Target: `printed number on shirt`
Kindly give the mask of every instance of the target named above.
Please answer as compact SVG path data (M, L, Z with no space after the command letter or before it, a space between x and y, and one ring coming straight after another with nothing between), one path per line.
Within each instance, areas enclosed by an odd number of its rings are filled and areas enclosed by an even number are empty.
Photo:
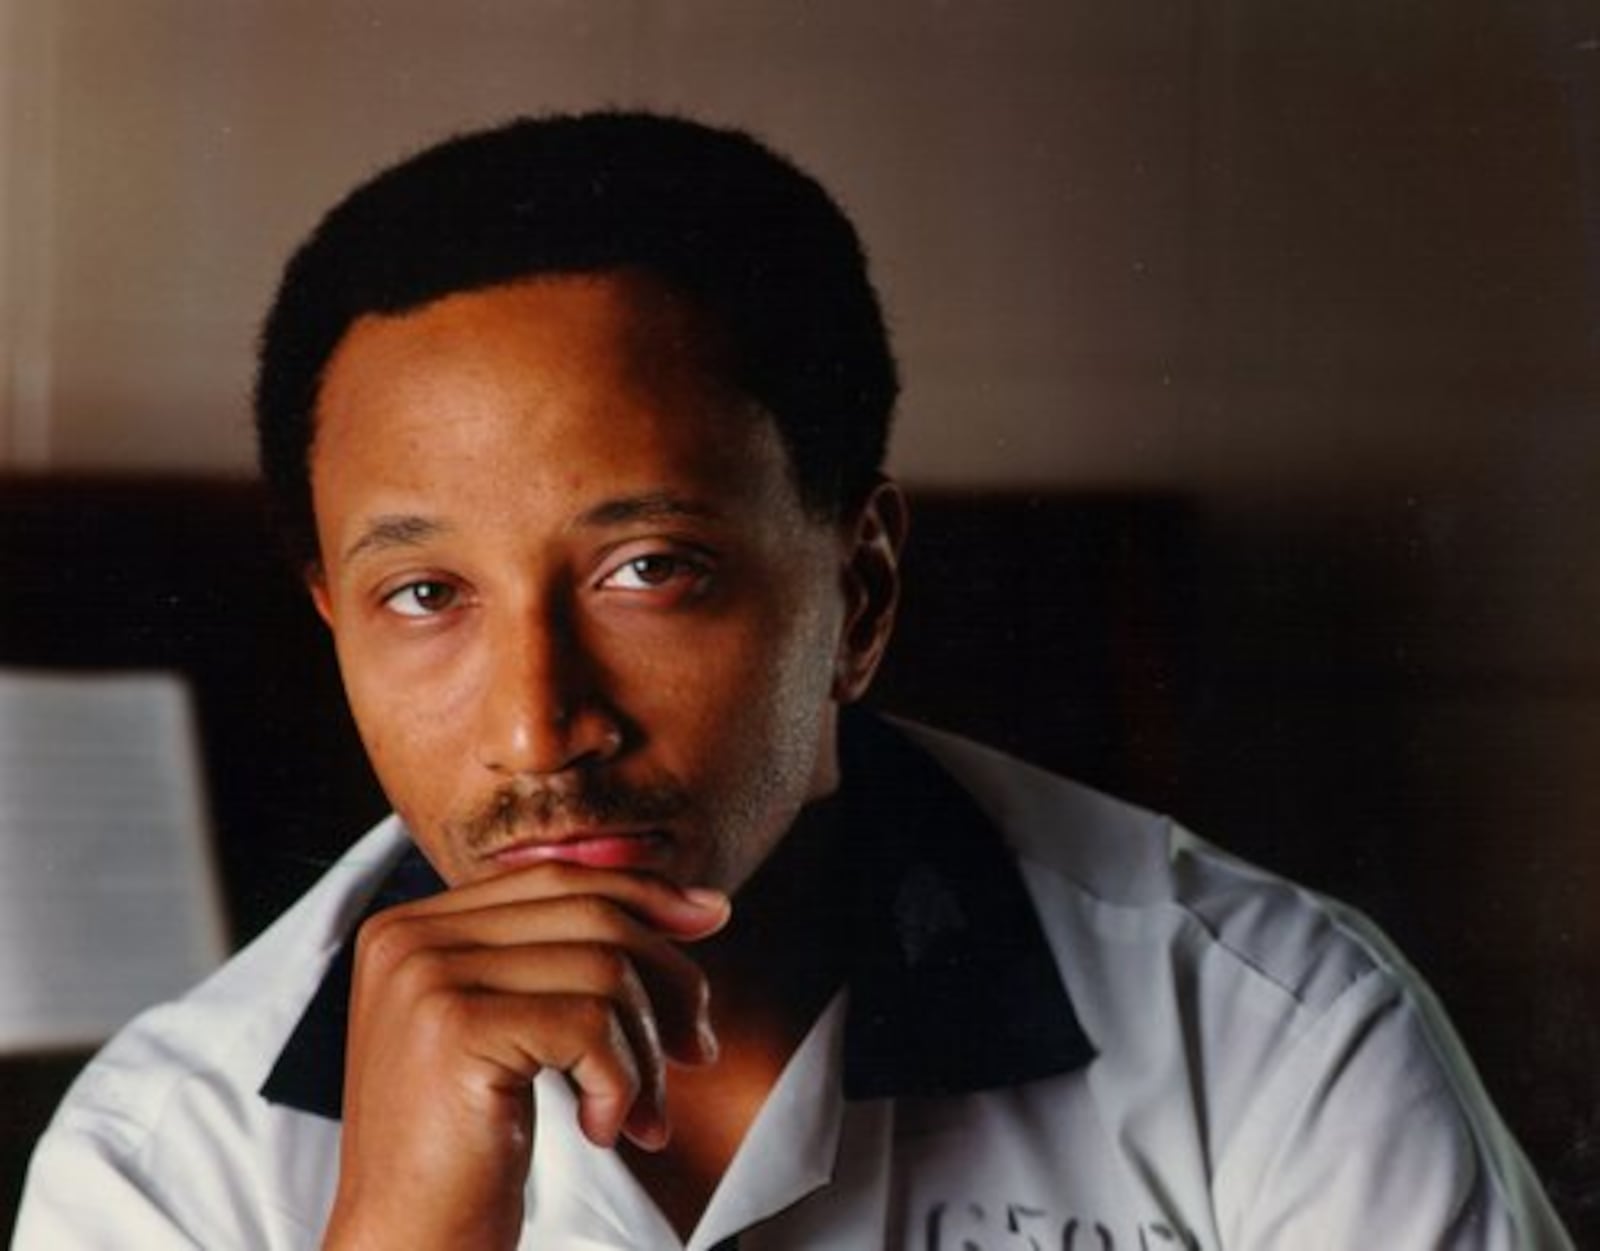
M1063 1217L1038 1206L1011 1204L992 1212L977 1203L954 1204L941 1202L929 1208L925 1222L925 1251L1201 1251L1201 1243L1190 1231L1162 1221L1112 1227L1105 1222L1074 1216Z

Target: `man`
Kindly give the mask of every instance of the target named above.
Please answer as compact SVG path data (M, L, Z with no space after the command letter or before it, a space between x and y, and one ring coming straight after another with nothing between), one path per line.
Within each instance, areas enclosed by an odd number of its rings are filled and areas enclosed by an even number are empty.
M1563 1247L1565 1238L1426 991L1358 917L1229 860L1167 823L963 742L844 711L865 692L891 630L906 509L880 469L896 381L881 316L853 230L816 183L745 136L647 115L599 115L517 123L443 144L377 177L333 211L290 265L263 337L257 406L263 465L336 648L359 731L397 816L367 836L275 927L184 1001L147 1014L90 1066L37 1151L19 1246L980 1248Z

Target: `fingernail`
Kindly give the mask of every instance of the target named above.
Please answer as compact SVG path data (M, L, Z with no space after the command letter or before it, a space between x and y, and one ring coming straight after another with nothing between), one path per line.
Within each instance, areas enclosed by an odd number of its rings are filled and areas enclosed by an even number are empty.
M656 1090L651 1101L652 1112L650 1125L647 1131L647 1140L640 1145L651 1151L659 1151L668 1144L671 1134L671 1126L667 1111L665 1087Z
M696 1027L696 1039L703 1063L708 1065L713 1063L717 1060L719 1053L719 1044L715 1033L708 1019L702 1016L698 1021Z
M728 906L728 898L723 892L709 888L689 887L682 892L685 901L694 907L706 911L721 911Z
M658 1152L666 1146L670 1139L670 1128L665 1121L656 1120L642 1126L630 1126L626 1135L636 1146L645 1151Z

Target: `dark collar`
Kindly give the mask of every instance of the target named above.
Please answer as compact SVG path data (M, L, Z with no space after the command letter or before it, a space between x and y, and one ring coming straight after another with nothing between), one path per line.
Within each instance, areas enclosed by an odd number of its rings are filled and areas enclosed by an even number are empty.
M963 1093L1018 1084L1080 1069L1096 1054L1077 1020L1019 872L999 834L967 793L929 755L897 729L868 714L847 716L841 733L842 811L859 874L852 883L848 906L853 935L843 1061L844 1094L848 1099ZM260 1091L267 1100L335 1120L341 1115L346 1016L354 953L353 927ZM395 904L439 892L445 885L413 847L382 883L360 920Z

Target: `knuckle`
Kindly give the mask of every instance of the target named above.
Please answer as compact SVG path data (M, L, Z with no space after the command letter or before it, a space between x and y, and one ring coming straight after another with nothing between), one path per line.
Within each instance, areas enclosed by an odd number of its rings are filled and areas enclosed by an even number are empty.
M403 964L415 948L414 926L410 925L404 917L381 912L362 924L357 936L357 957L362 966L380 971L391 970Z
M607 897L593 894L572 897L571 904L575 914L574 921L582 927L582 932L595 938L620 942L628 934L625 920L618 905Z
M601 944L592 944L585 949L584 959L588 967L587 976L599 993L611 999L631 998L639 983L631 961L626 953L617 947Z
M613 1004L610 1000L596 996L583 995L574 997L569 1007L569 1023L577 1034L594 1042L604 1043L608 1049L614 1049L614 1044L622 1035Z
M417 996L411 1007L412 1020L418 1035L436 1040L460 1037L471 1030L472 1006L466 997L446 987L436 987Z
M387 983L402 996L420 1000L447 986L450 982L444 954L432 949L421 947L412 947L399 954L398 958L384 966Z
M380 916L364 924L357 938L357 977L368 990L380 990L385 996L396 995L408 998L419 998L432 988L448 981L447 953L427 944L425 935L417 924L394 918L385 920Z

